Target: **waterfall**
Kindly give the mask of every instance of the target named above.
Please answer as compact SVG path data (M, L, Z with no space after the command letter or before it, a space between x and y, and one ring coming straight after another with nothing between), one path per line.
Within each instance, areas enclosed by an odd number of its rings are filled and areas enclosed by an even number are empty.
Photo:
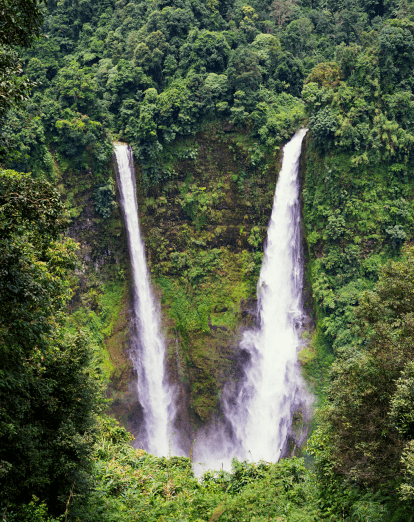
M283 161L276 188L262 266L257 289L259 325L257 329L247 331L243 334L241 345L249 359L244 369L244 377L241 381L236 392L224 391L223 407L227 425L221 430L216 428L202 435L196 449L196 459L203 461L205 467L230 466L232 456L240 460L265 461L277 461L286 449L288 435L291 427L293 412L300 402L307 402L297 357L300 344L299 331L303 316L302 304L303 264L301 249L299 190L298 172L302 141L307 130L299 130L283 150Z
M131 147L121 143L114 143L115 154L118 174L118 183L121 199L121 204L125 220L133 277L133 323L131 331L131 350L130 355L137 374L137 387L139 400L143 409L146 434L146 449L151 453L161 456L169 453L169 426L172 415L172 405L171 392L166 384L165 371L165 343L160 331L160 314L152 293L146 264L144 244L141 238L139 226L135 179Z

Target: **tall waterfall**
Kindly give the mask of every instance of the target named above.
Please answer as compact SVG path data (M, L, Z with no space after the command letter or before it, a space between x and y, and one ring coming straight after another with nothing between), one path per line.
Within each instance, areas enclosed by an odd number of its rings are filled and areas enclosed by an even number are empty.
M160 314L155 302L150 285L149 276L146 264L144 244L140 235L133 163L131 149L128 145L120 143L114 143L115 153L118 169L118 183L121 199L121 204L125 219L134 282L133 295L133 321L131 351L131 356L137 375L137 386L139 399L144 412L147 451L160 456L169 454L169 426L172 405L171 393L165 381L165 354L166 350L164 340L160 332Z
M223 391L226 398L223 403L227 427L222 430L214 429L202 436L196 448L196 459L203 461L206 467L230 466L231 457L256 461L277 461L285 449L295 407L306 398L296 354L300 346L299 331L303 316L301 295L303 274L301 250L300 216L298 172L302 141L307 130L299 130L283 150L283 161L276 188L264 256L257 289L259 328L244 332L240 347L249 355L249 361L244 369L245 374L236 392Z

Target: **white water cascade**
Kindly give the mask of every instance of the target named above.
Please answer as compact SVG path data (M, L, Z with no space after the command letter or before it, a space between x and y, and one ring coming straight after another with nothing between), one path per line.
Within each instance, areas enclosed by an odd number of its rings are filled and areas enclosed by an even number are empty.
M114 143L115 154L118 168L118 183L121 199L121 204L125 219L134 284L133 291L133 304L134 312L130 355L137 373L137 386L139 400L143 409L146 434L146 449L151 453L161 456L169 454L169 433L172 420L172 396L165 379L165 343L160 331L160 314L152 293L146 264L144 244L141 238L138 217L138 209L136 197L135 178L131 148L127 144L119 143Z
M245 332L240 345L250 358L244 369L244 376L236 392L224 391L223 407L227 426L221 430L216 428L202 435L196 447L196 459L204 463L204 468L230 467L232 458L255 461L263 460L277 462L285 450L295 408L308 402L297 358L300 343L299 332L303 317L302 303L303 265L301 250L299 190L298 172L302 141L307 130L299 130L283 150L283 161L276 188L263 261L257 289L259 328Z

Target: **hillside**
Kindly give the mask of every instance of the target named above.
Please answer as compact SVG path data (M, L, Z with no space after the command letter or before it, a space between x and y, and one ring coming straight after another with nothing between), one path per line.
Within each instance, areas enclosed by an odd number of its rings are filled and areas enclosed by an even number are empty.
M34 4L31 0L5 1L0 68L4 82L1 101L0 186L2 261L0 349L5 362L0 378L0 484L5 493L0 505L5 520L144 520L362 520L407 521L413 519L413 337L414 109L413 101L414 7L409 3L285 0L171 0L146 1L106 0L47 0L30 22L24 15ZM291 434L289 457L275 464L233 462L233 472L215 470L197 481L191 471L193 447L198 431L222 419L224 386L242 381L247 354L239 347L243 332L258 325L256 289L284 146L301 126L310 128L303 144L299 175L304 263L304 307L306 312L299 363L316 408L311 427L302 420L303 411L292 413L294 431L309 430L307 447ZM136 389L136 374L129 355L133 289L129 253L113 157L113 141L127 142L133 149L140 223L154 295L161 308L162 329L167 345L166 377L177 393L174 426L187 457L154 457L139 448L144 413Z

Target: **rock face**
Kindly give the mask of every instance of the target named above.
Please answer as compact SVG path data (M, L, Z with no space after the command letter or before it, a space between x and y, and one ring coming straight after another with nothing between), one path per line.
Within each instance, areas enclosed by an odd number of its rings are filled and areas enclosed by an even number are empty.
M202 133L193 138L175 144L167 154L171 176L161 187L146 183L146 173L136 164L140 220L153 284L158 291L163 313L163 325L168 344L168 374L177 391L177 426L184 435L183 445L189 448L198 428L220 412L220 395L226 382L239 377L243 355L238 343L243 330L254 325L256 320L256 286L261 264L264 240L271 211L278 166L278 156L267 158L260 168L252 166L249 156L249 143L245 137L235 133L222 133L219 128L213 128L210 132ZM184 151L197 151L196 159L182 159Z
M58 172L59 188L72 216L71 224L67 234L78 242L79 267L73 275L72 285L73 296L69 306L74 327L79 327L87 331L92 345L100 361L108 383L107 394L112 401L109 407L109 412L118 418L126 426L130 427L129 418L136 418L139 408L135 388L129 384L134 380L132 363L128 355L129 339L130 304L128 283L129 261L125 231L119 208L116 208L108 219L103 219L96 211L93 194L96 182L93 171L77 172L69 168ZM112 165L108 165L108 175L114 177Z
M177 141L166 152L160 169L168 173L161 184L153 185L136 161L136 167L139 216L154 293L161 305L163 331L167 341L167 363L168 377L176 392L176 428L180 427L183 448L189 450L197 429L220 411L220 394L226 382L238 378L244 358L239 342L243 330L254 326L256 321L256 287L278 171L278 154L264 159L260 166L253 166L250 155L252 145L245 136L234 132L223 133L218 125L190 139ZM77 275L77 283L71 309L77 312L80 323L90 329L96 339L108 376L108 396L113 399L110 412L135 434L139 446L141 409L135 390L133 367L128 356L128 343L131 296L129 258L123 221L118 207L107 220L95 214L92 181L83 192L77 192L70 202L79 210L69 233L80 243L81 269ZM66 195L74 184L68 172L64 180Z

